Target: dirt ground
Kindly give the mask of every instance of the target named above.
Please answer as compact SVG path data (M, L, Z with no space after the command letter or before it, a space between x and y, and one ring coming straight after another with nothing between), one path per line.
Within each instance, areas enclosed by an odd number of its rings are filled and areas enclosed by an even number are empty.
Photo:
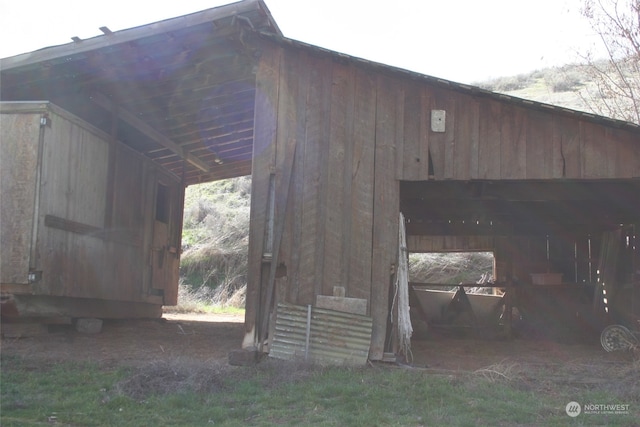
M93 335L78 333L70 326L50 326L50 333L26 338L3 338L0 347L3 354L46 360L51 362L62 361L92 362L107 366L119 365L138 366L157 361L199 363L215 362L223 364L227 363L229 351L240 349L244 333L243 315L180 314L166 314L159 320L121 320L105 321L101 332ZM417 337L412 340L409 365L436 371L474 371L499 366L503 368L517 366L520 371L533 372L538 371L553 372L570 366L576 377L589 378L599 378L616 367L637 363L629 353L607 353L601 347L596 336L591 342L566 343L549 340L518 338L510 340L485 339L474 337L454 337L446 335L432 335L428 337Z
M0 347L3 356L18 357L31 366L47 367L62 362L91 362L104 368L131 367L141 375L134 375L121 386L130 397L142 399L150 393L160 393L185 387L194 387L190 381L205 381L198 389L216 388L220 377L243 377L255 371L228 364L229 352L240 349L244 333L244 317L239 315L166 314L162 319L106 321L98 334L82 334L70 326L51 327L48 333L27 338L3 338ZM386 362L370 362L369 368L418 369L429 374L445 376L454 381L484 377L493 383L506 381L530 392L561 396L579 396L582 390L598 390L625 403L640 405L640 360L636 355L626 352L605 353L595 336L592 341L568 343L536 338L492 339L470 336L463 337L433 332L416 331L408 361ZM267 358L255 368L275 372L282 377L277 382L308 375L309 366ZM145 377L154 379L147 384Z
M77 332L71 325L49 325L49 333L25 338L2 338L1 348L2 354L40 359L47 361L69 361L90 362L108 366L120 365L129 366L139 366L150 362L163 361L172 362L177 360L192 363L212 361L226 361L229 351L241 348L244 326L244 315L178 314L164 314L161 319L145 320L105 320L101 332L97 334L84 334Z

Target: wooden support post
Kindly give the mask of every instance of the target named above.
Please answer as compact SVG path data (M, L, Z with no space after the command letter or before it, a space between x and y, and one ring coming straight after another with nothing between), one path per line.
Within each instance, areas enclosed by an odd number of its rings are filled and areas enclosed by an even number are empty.
M631 271L632 295L631 294L632 302L632 309L631 307L632 314L639 323L634 326L640 330L640 223L633 225L631 235L631 241L630 243L632 247Z
M508 339L512 339L512 327L513 305L513 300L515 297L516 290L514 286L513 277L513 256L510 250L508 253L504 252L507 258L506 267L506 279L505 308L505 334ZM513 236L510 234L508 242L512 243Z
M512 324L513 306L513 302L515 295L516 290L511 281L509 281L506 290L504 297L505 309L505 333L507 338L510 339L512 338Z

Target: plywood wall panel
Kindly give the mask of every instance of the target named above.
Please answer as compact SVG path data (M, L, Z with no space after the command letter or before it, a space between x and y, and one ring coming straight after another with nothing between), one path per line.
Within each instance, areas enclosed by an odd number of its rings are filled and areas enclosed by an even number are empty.
M26 284L28 280L32 234L35 210L36 180L36 173L38 165L38 151L40 127L40 114L0 114L0 189L2 196L0 204L0 240L2 244L2 255L0 259L0 283Z

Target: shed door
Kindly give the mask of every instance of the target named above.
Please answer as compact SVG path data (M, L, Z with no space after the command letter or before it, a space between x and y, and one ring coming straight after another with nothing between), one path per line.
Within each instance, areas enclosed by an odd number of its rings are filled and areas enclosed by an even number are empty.
M179 225L182 208L178 205L181 201L178 184L163 180L157 180L155 187L155 206L153 232L151 252L152 260L152 288L155 293L162 294L164 305L175 305L177 301L177 294L179 267L179 254L180 234Z

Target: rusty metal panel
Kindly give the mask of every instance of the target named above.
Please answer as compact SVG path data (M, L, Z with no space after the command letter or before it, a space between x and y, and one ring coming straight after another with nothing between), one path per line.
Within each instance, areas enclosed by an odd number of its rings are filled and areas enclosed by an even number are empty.
M366 316L312 307L307 307L282 303L278 304L275 331L270 350L270 357L287 360L305 360L316 363L344 365L362 365L367 362L372 332L372 319Z
M0 240L2 244L2 253L0 257L0 283L28 284L28 278L35 206L36 177L38 160L38 150L41 114L37 112L12 114L3 112L0 116L0 186L2 193L2 200L0 204Z

